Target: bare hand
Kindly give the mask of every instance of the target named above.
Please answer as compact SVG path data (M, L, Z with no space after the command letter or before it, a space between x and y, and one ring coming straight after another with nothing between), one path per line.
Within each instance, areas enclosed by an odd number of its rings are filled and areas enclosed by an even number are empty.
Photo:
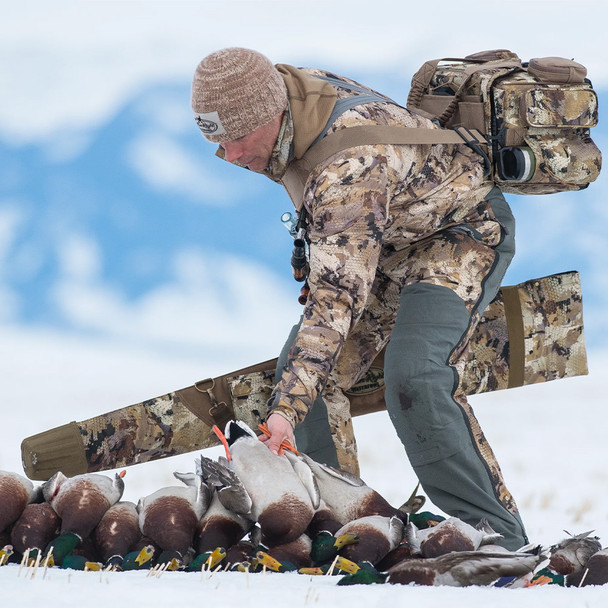
M293 429L288 420L279 414L271 414L266 421L266 425L271 436L269 437L263 433L259 438L274 454L278 454L282 443L285 441L295 447L295 443Z

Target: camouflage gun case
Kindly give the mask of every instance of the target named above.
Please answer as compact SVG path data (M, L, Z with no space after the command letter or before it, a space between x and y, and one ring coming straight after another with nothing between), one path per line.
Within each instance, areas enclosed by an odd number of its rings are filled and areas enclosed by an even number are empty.
M235 418L244 421L254 428L265 418L267 401L273 387L276 358L221 376L200 381L191 386L79 422L71 422L24 439L21 446L24 470L30 479L45 480L59 470L68 475L112 469L207 448L219 444L211 428L215 423L222 429L228 420ZM586 374L587 365L584 339L580 279L577 272L568 272L525 282L517 286L503 287L488 307L475 333L468 353L464 383L468 395ZM365 375L348 393L353 417L385 409L383 385L383 352Z

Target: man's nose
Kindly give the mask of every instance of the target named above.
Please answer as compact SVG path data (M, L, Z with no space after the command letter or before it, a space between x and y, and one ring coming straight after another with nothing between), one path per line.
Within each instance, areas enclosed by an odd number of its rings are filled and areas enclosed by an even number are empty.
M225 158L228 162L233 162L241 157L243 153L243 149L241 145L237 142L225 142L221 145L224 148Z

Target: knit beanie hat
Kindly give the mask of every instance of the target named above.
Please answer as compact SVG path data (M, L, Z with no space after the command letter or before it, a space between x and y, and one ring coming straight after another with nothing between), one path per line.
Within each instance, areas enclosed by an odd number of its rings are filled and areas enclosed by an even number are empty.
M218 143L235 140L269 123L287 107L287 91L284 81L270 60L258 52L242 48L228 48L213 53L204 58L196 68L192 86L192 108L195 114L195 119L204 136L210 141Z

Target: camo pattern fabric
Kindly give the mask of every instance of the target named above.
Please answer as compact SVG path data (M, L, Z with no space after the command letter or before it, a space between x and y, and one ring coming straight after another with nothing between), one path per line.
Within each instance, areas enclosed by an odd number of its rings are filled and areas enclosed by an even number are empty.
M165 395L152 399L77 423L81 433L90 472L115 468L180 454L217 445L219 441L208 425L188 410L173 392Z
M556 184L562 185L564 190L581 188L597 179L601 169L601 153L589 136L589 128L598 124L598 107L596 94L587 83L564 85L541 84L529 73L521 72L502 80L493 87L493 97L496 119L496 132L506 129L507 137L514 132L517 138L510 137L509 145L528 145L534 153L537 160L537 168L529 183L509 186L509 182L497 181L505 192L540 194L555 192Z
M601 167L601 153L590 137L589 129L598 124L598 105L597 96L589 82L571 83L555 83L547 81L548 74L541 80L527 71L515 53L497 51L480 58L489 62L477 65L482 69L470 75L470 70L476 66L468 61L446 61L438 65L424 64L419 73L424 77L433 72L427 89L416 84L417 74L412 81L412 89L408 98L408 108L423 110L441 117L462 84L468 80L461 94L465 102L455 104L453 113L445 123L447 127L462 125L480 130L495 137L504 138L503 146L530 146L536 158L536 170L527 182L502 180L497 171L493 171L493 179L506 193L525 194L543 194L580 189L598 178ZM495 150L490 146L488 153L492 161ZM505 61L514 63L513 67L499 65Z
M530 384L560 378L587 374L587 368L583 324L582 301L579 274L573 272L544 278L522 284L520 291L520 297L522 304L524 339L524 350L526 357L526 365L524 369L524 384Z
M410 248L458 224L471 226L478 238L490 245L498 243L500 227L484 198L493 185L483 179L483 166L477 154L462 146L442 145L398 146L378 145L357 147L339 153L311 173L304 198L304 205L309 214L310 273L309 277L310 293L303 313L304 319L288 360L288 368L276 386L270 408L282 414L294 425L302 421L315 398L327 382L329 394L335 395L334 386L341 389L350 387L367 371L373 359L388 340L398 305L400 288L409 281L424 281L427 268L414 269L408 277L409 267L401 262ZM364 124L386 124L433 127L431 122L391 103L373 102L347 111L336 120L327 133ZM446 248L445 256L456 256L459 269L475 261L473 252ZM449 284L464 293L468 290L467 276L461 282ZM429 273L440 261L429 259ZM338 89L339 95L348 95L351 91Z
M267 414L267 402L271 395L274 384L274 369L256 372L228 377L227 381L231 395L235 419L243 421L251 428L256 430L259 424L265 421Z
M522 314L522 332L524 343L521 349L524 356L523 385L588 374L585 344L580 276L577 272L569 272L524 282L517 286ZM505 389L510 387L511 348L503 298L500 292L484 312L462 360L462 384L464 392L468 395Z

